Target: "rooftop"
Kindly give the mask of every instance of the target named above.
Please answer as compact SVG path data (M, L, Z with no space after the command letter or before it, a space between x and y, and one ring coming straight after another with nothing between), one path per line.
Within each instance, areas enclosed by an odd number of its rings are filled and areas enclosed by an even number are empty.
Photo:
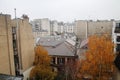
M74 52L72 51L74 51L71 47L71 45L70 47L68 43L67 45L67 41L66 43L64 38L54 37L41 37L38 42L38 43L36 44L41 45L47 50L49 55L56 56L74 56Z
M23 80L23 77L19 77L8 75L4 74L0 74L0 80Z
M57 37L40 37L39 41L38 41L37 45L47 46L51 46L54 47L64 42L65 40L65 39Z
M49 55L56 56L74 56L74 52L68 48L66 44L65 43L61 43L59 46L55 47L45 47L45 48L48 52Z

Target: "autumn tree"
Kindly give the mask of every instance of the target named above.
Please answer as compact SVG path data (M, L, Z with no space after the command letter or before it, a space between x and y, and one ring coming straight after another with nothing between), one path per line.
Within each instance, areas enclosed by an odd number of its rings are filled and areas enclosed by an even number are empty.
M30 75L30 79L33 80L53 80L55 76L55 72L52 72L52 69L50 65L50 60L51 60L48 54L47 50L45 50L42 46L38 45L40 46L36 46L35 49L35 59L33 65L34 63L34 68L31 70Z
M77 58L76 60L72 60L67 62L65 65L65 74L66 80L79 80L81 75L79 71L80 67L80 62Z
M93 78L93 80L107 80L112 77L112 76L114 72L114 68L113 63L114 59L113 46L114 46L111 40L108 36L104 35L105 36L98 36L94 35L96 36L91 36L89 39L88 45L88 49L85 54L86 58L86 59L82 61L81 66L81 67L80 71L82 75Z

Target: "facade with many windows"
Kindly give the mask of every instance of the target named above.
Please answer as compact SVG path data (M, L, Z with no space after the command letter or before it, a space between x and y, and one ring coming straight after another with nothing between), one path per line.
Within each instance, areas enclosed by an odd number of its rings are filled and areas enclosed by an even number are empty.
M116 21L114 24L112 36L114 44L115 44L115 49L113 50L117 53L120 53L120 21Z

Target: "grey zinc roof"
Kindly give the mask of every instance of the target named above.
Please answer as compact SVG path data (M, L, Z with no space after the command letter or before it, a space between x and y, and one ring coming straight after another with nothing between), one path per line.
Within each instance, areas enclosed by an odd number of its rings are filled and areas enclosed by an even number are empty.
M40 38L37 44L39 45L46 46L50 46L54 47L64 42L66 40L64 39L52 37L40 37Z
M39 42L38 40L39 45L41 45L47 50L49 55L54 56L74 56L74 53L65 42L65 39L62 39L56 40L52 38L51 39L49 38L45 38L47 39L43 38L40 38ZM48 40L49 39L49 42Z
M55 47L45 47L45 48L48 52L48 54L54 56L52 55L57 56L74 56L74 53L69 49L65 43L61 43L61 44Z

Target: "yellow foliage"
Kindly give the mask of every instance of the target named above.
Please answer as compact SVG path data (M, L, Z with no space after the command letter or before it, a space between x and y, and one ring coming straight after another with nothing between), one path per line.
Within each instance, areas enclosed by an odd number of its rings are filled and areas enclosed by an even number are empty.
M81 71L83 74L87 74L91 75L95 77L101 74L107 73L108 75L110 70L114 71L113 70L113 64L114 56L113 49L114 45L109 37L105 36L98 36L94 35L96 36L91 36L89 39L88 47L88 51L86 53L86 59L82 62Z
M31 70L30 75L30 79L32 80L36 79L34 80L40 80L38 79L43 80L53 80L56 74L55 72L52 72L52 69L50 65L50 56L48 54L47 50L46 50L41 46L36 46L35 49L35 53L34 68Z
M34 65L43 64L45 65L49 65L50 61L50 58L48 54L47 50L45 50L42 46L38 46L36 47L35 48L35 56Z

